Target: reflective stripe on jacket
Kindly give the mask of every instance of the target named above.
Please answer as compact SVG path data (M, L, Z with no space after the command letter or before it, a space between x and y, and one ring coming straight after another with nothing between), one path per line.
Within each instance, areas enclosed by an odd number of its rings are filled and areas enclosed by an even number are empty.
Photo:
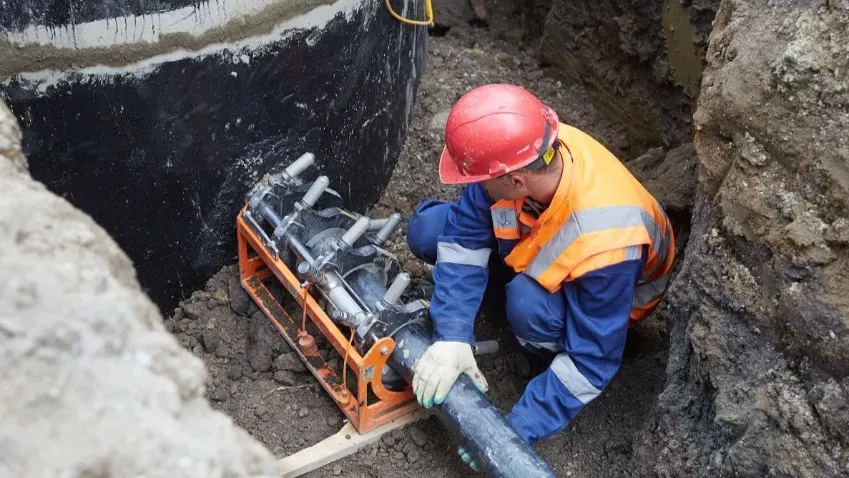
M491 206L493 229L505 262L517 272L525 273L551 292L559 291L564 281L571 281L589 271L629 259L628 254L638 255L640 246L648 245L648 260L635 290L630 319L634 323L644 318L654 310L666 288L675 255L675 246L672 228L665 213L653 197L607 149L583 132L567 125L561 125L558 134L559 150L563 159L563 172L559 187L549 207L535 220L522 210L522 201L499 201ZM597 260L589 270L583 263L593 255L620 249L622 257L610 257L600 264Z

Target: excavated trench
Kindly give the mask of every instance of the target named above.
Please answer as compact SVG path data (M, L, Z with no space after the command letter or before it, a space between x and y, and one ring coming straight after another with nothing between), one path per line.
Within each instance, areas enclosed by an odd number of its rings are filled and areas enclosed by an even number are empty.
M439 185L436 168L448 108L466 91L482 83L507 82L525 86L557 110L563 121L587 131L616 153L663 205L674 224L679 258L669 296L654 316L629 334L622 369L608 388L562 433L535 446L558 476L844 476L849 475L846 376L847 306L837 291L846 276L848 150L840 134L848 120L831 112L847 106L845 51L823 39L817 31L849 32L845 7L818 10L786 2L697 1L451 0L435 4L437 25L424 47L410 53L410 68L398 68L395 95L417 97L390 111L375 111L374 97L341 90L355 100L340 103L319 94L305 102L291 96L323 74L312 56L279 51L245 62L232 58L174 66L168 77L145 73L140 81L115 81L113 94L133 83L134 118L171 114L158 136L148 134L145 120L130 127L111 118L70 118L84 101L115 109L94 97L104 85L77 77L41 87L13 79L0 89L20 121L33 176L97 219L136 262L141 282L163 311L165 328L206 366L206 388L196 387L187 397L203 396L279 459L323 439L341 428L343 416L239 285L231 224L245 192L258 175L311 148L351 207L379 218L398 211L406 219L422 199L455 199L459 190ZM308 476L472 476L458 458L455 443L434 418L390 434L356 454L312 472ZM491 386L488 397L500 410L509 410L531 376L503 317L503 295L496 284L488 295L476 327L477 340L498 339L501 350L478 361ZM222 149L210 144L187 147L179 135L192 135L190 118L203 93L239 115L269 115L238 136L210 126L212 136L229 138ZM274 97L307 112L296 130L310 132L304 138L273 126L293 110L267 111L266 96L246 92L258 71L278 73L257 83L276 92L280 60L304 63L302 79ZM149 183L117 187L107 179L125 171L125 164L108 164L114 157L133 157L134 175L152 158L175 160L185 173L169 185L154 172ZM407 251L405 234L399 231L386 245L420 286L429 283L427 269ZM211 76L195 97L170 113L166 105L179 97L173 82L202 69ZM168 191L166 204L133 210L138 221L125 230L127 211L120 201L162 186ZM363 138L357 126L376 120L403 128ZM777 133L768 125L795 112L793 102L803 102L806 113ZM786 136L795 135L822 155L810 165ZM254 449L236 474L267 466L269 457ZM370 85L381 83L382 67L350 77ZM426 40L420 33L390 41L389 49ZM326 58L339 39L331 34L316 41ZM363 68L383 53L358 51L356 65ZM338 371L341 359L320 339L319 348ZM173 222L158 225L162 208L178 211ZM235 156L239 165L223 172L209 172ZM399 26L384 18L376 24L397 34ZM58 104L63 122L47 120ZM154 110L148 106L152 93L163 97ZM161 141L170 145L167 153L150 149ZM81 164L71 144L91 158ZM765 112L762 120L749 113L755 105ZM328 158L352 158L334 167ZM756 22L771 11L768 27ZM81 174L79 164L90 165L92 174ZM294 33L296 43L316 40ZM0 14L0 27L9 28L9 19ZM140 135L145 144L123 144ZM809 132L822 123L820 136ZM768 77L755 85L746 79ZM801 185L805 174L814 186Z
M664 149L659 135L648 143L655 148L633 155L635 141L650 141L632 136L626 123L611 116L606 105L583 100L596 94L582 85L564 85L556 69L543 70L532 48L541 38L527 38L518 46L509 42L511 24L521 25L524 19L528 37L533 36L532 20L506 2L487 2L489 23L484 25L465 2L442 2L435 12L459 15L446 21L429 40L428 68L423 76L408 137L386 191L369 213L378 218L398 210L406 219L419 202L427 198L452 199L459 191L439 185L435 163L441 148L441 127L448 109L462 93L479 84L503 81L524 85L547 100L566 121L590 132L623 158L667 208L675 226L681 255L687 242L695 176L695 156L690 142ZM214 407L225 412L280 458L313 444L339 430L344 416L315 382L239 286L236 266L227 266L214 276L204 288L182 303L165 323L181 343L203 359L211 373L209 395ZM664 309L656 317L634 332L629 339L622 372L600 400L588 407L568 430L536 447L559 476L627 475L633 443L663 387L668 345ZM456 476L470 473L456 457L454 441L434 418L383 438L381 442L343 460L313 472L310 476ZM481 358L480 364L492 387L487 396L502 410L509 410L531 377L503 317L503 294L493 285L476 328L478 340L497 339L502 347L498 354ZM406 239L402 231L388 243L418 284L428 284L428 272L406 249ZM331 347L320 340L320 349L338 371L341 359ZM686 138L688 125L682 124L676 135ZM690 84L682 84L677 93L684 97Z
M20 120L32 175L94 217L134 259L141 284L166 314L165 326L183 347L202 360L208 372L206 399L280 458L319 441L340 429L343 416L239 285L237 266L228 265L212 276L201 291L189 292L198 279L210 276L215 265L233 264L234 217L251 183L265 172L307 150L315 151L319 166L353 209L370 205L373 217L400 211L406 219L419 202L428 198L452 199L459 191L439 185L435 168L447 109L466 90L483 83L508 82L525 86L541 96L561 114L562 120L593 134L623 159L634 159L640 144L661 146L663 138L638 136L602 102L585 100L598 94L584 85L570 83L555 69L543 70L536 51L551 4L545 2L520 9L507 1L486 3L485 18L465 2L441 2L436 13L440 22L429 40L426 71L409 34L360 56L352 66L306 59L338 56L329 50L349 23L327 24L309 55L298 49L309 32L249 50L170 58L156 68L119 66L179 50L202 51L209 42L237 42L274 28L273 21L232 30L228 23L193 35L160 33L157 43L77 44L78 50L58 50L58 43L92 41L85 28L69 32L58 27L68 18L24 18L26 11L4 13L2 27L23 30L17 37L38 39L23 55L6 55L0 74L18 73L3 85L3 97ZM627 469L632 442L662 389L667 343L662 311L629 339L624 370L598 403L589 407L568 431L536 447L559 476L621 474ZM434 419L389 436L356 455L312 473L358 476L454 476L468 473L454 454L454 442ZM501 294L497 286L492 289L476 329L479 340L498 339L502 351L480 360L492 386L489 397L501 410L508 410L530 377L504 319ZM685 144L667 155L668 148L656 148L632 163L668 205L683 246L686 241L692 195L655 174L656 168L676 177L693 177L693 149ZM390 70L400 90L383 94L408 96L424 70L412 112L402 102L395 112L371 114L369 63L383 48L405 50L413 69ZM348 80L361 94L324 104L328 89L317 77L333 78L350 68L366 70ZM420 286L428 284L427 270L408 253L403 231L387 244ZM345 141L364 120L385 123L389 144L376 148L368 137ZM75 21L93 29L97 21L119 33L133 29L92 8ZM310 9L314 5L281 2L273 12L281 17ZM407 134L398 162L376 160L370 151L381 150L391 159L405 129ZM338 371L341 359L319 338L319 348ZM270 81L294 74L312 78L281 87ZM58 67L83 71L58 77L37 72ZM130 12L157 25L155 12ZM283 102L277 111L269 111L269 94ZM391 125L404 124L404 113L412 113L409 128L391 129ZM208 11L201 27L217 17ZM175 310L173 301L188 296ZM291 61L307 62L293 70ZM330 161L343 153L346 162ZM185 76L195 78L187 90ZM366 177L351 172L368 169ZM135 221L126 223L128 209ZM381 28L398 28L380 21Z

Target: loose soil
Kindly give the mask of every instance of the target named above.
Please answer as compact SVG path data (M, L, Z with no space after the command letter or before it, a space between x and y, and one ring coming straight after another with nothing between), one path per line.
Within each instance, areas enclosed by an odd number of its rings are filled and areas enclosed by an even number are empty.
M181 305L165 323L181 343L204 361L209 372L208 395L214 407L226 413L280 458L316 443L338 431L343 423L343 414L302 365L238 284L237 265L225 267ZM440 185L437 175L437 162L442 146L442 129L450 106L467 90L485 83L506 82L524 86L539 95L559 113L561 120L589 132L618 155L627 150L624 127L603 117L587 100L588 96L581 88L559 83L539 68L533 47L515 40L515 29L463 25L451 27L443 37L430 37L428 67L423 77L409 135L388 189L370 213L377 218L397 210L407 219L418 203L427 198L456 199L460 189ZM627 476L633 440L663 387L667 339L662 310L630 334L622 368L607 390L585 409L568 428L550 440L536 444L536 449L559 476ZM457 476L474 475L456 456L456 443L443 429L436 417L384 436L382 440L349 457L308 474L314 477L333 475L356 477ZM478 340L499 339L500 352L479 358L479 364L491 386L488 396L497 407L507 413L529 379L528 368L496 302L488 304L476 327ZM406 237L401 229L387 245L420 284L428 281L427 269L406 250ZM510 17L496 8L489 18ZM325 343L320 345L323 353L332 357Z

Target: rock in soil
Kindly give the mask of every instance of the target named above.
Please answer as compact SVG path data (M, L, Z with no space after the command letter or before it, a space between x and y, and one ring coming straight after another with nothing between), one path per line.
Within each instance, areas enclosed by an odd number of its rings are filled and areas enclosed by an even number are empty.
M231 310L237 314L243 316L247 316L251 306L252 302L251 298L241 285L238 275L232 275L228 281L228 285Z
M215 401L219 401L219 402L227 400L229 396L228 390L222 387L218 387L211 391L209 395L210 399Z
M280 370L275 372L273 376L274 381L283 385L291 386L296 383L297 379L294 373L290 371Z
M307 368L296 354L292 353L283 353L276 358L273 363L273 370L278 371L296 372L300 373L307 372Z
M425 445L429 443L429 438L426 433L421 430L418 426L413 426L408 429L408 431L410 438L416 446L421 447L425 447Z
M257 372L266 372L271 370L275 356L284 350L284 342L278 332L267 318L262 312L257 312L250 317L249 321L250 325L247 344L247 349L248 361L252 369Z
M228 379L235 381L239 380L242 376L242 371L240 365L232 365L227 368L226 376L227 374Z
M219 337L217 333L213 330L205 330L201 335L200 341L203 348L207 353L211 353L215 351L219 344Z
M181 309L187 318L194 320L204 316L208 311L206 302L201 299L197 299L188 301L181 305Z

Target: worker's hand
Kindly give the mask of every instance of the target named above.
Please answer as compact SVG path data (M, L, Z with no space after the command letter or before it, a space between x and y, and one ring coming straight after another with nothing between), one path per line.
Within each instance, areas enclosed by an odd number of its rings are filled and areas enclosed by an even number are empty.
M417 397L420 405L428 409L434 404L442 404L450 389L461 373L467 373L480 392L485 392L488 388L487 382L478 368L470 345L462 342L438 341L431 345L415 365L413 381L413 390Z
M457 454L460 455L460 459L472 469L476 471L478 470L478 464L465 448L461 447L457 449Z
M461 458L463 462L467 464L469 467L476 471L478 470L478 465L476 461L472 457L463 447L458 447L458 454Z

